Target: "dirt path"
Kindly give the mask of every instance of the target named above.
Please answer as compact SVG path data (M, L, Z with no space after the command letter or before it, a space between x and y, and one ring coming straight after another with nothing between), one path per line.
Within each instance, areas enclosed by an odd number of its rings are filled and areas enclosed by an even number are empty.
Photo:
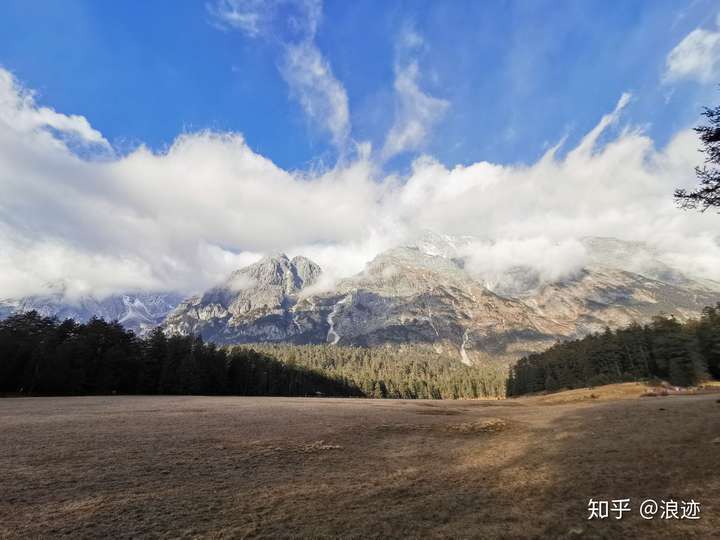
M103 397L0 399L0 537L196 537L471 537L484 538L581 537L712 538L720 529L720 444L711 442L720 436L720 405L717 394L547 405L531 400L490 401L419 401L196 397ZM587 521L588 498L605 499L693 499L703 504L700 521L659 520L643 521L635 511L621 520Z

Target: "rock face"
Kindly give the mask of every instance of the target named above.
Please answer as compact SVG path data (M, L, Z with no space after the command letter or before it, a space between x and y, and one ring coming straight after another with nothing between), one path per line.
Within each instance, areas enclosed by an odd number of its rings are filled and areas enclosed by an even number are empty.
M42 316L55 317L61 320L71 318L79 322L86 322L93 317L103 318L108 321L116 320L126 327L141 335L160 324L166 317L183 300L180 295L172 293L140 293L115 295L100 299L90 296L82 297L75 300L67 300L62 288L53 287L47 294L33 296L20 299L12 299L0 300L0 319L4 318L16 313L36 311Z
M314 325L308 325L295 315L302 291L316 283L321 273L320 266L303 257L296 257L291 260L283 254L267 257L245 268L233 272L223 284L208 291L202 295L188 299L167 317L163 327L171 334L200 334L207 339L222 343L239 343L265 341L283 341L305 343L318 341L317 336L305 335L314 330Z
M544 349L557 339L570 338L635 321L645 321L662 312L683 319L697 315L703 307L720 301L720 285L694 280L655 259L653 253L641 244L594 238L582 241L587 251L587 264L569 278L545 284L531 268L512 268L502 285L490 291L483 276L473 275L466 267L465 257L473 239L430 235L413 244L379 254L359 275L339 281L330 292L312 293L321 273L319 266L303 257L271 256L232 274L224 284L182 303L163 323L168 333L196 333L220 343L282 342L299 344L312 343L370 346L389 344L424 344L455 353L467 364L486 357L514 358L531 351Z
M508 350L523 349L527 342L546 341L564 330L560 325L541 317L521 301L496 295L485 288L463 270L461 261L442 255L429 254L416 247L404 247L383 253L370 263L361 275L338 283L338 291L341 296L329 318L333 325L332 342L341 344L378 345L389 343L418 342L432 344L437 347L455 349L463 360L467 362L480 355L506 355Z

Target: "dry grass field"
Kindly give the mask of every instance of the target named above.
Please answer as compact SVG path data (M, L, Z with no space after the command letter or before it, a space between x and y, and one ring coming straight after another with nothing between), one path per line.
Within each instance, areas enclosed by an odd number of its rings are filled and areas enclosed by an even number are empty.
M707 538L720 537L720 406L718 394L640 398L641 386L601 391L575 391L565 399L543 396L503 401L416 401L219 397L89 397L0 399L0 537L135 538L337 537L510 538ZM701 520L641 520L636 507L644 498L700 501ZM633 512L620 520L587 521L587 499L632 498Z

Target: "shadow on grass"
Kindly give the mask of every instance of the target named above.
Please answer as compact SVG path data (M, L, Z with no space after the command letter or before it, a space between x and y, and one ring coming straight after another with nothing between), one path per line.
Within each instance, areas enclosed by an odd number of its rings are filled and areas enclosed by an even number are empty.
M94 432L88 433L90 419L58 420L54 434L47 433L50 423L5 431L9 441L0 463L10 473L0 504L0 535L98 537L179 536L225 538L243 537L448 538L712 538L719 529L720 479L717 472L718 445L710 442L720 434L720 406L709 396L689 398L677 397L554 406L535 405L479 407L463 416L417 414L424 407L385 409L349 400L328 414L332 403L294 417L295 400L285 408L263 401L254 412L273 406L267 428L273 435L255 440L245 435L255 419L231 414L187 415L175 420L168 416L139 424L141 416L113 424L93 419ZM636 507L645 498L700 501L703 515L700 521L641 520ZM588 521L587 500L631 498L633 511L621 520ZM300 421L301 430L288 433Z
M720 410L713 400L698 401L656 402L625 401L578 408L538 407L536 414L548 413L543 422L510 419L507 429L495 433L424 429L421 425L405 425L406 429L374 431L366 455L345 452L324 463L305 463L308 473L288 481L295 489L266 492L267 500L285 500L255 532L277 535L289 530L301 535L379 537L570 538L710 538L719 530L720 482L716 474L718 447L709 441L720 433ZM639 503L648 498L659 500L697 500L703 505L700 521L660 520L643 521L639 514ZM588 521L588 499L600 500L631 498L632 512L619 520ZM287 518L298 505L304 509L301 520Z

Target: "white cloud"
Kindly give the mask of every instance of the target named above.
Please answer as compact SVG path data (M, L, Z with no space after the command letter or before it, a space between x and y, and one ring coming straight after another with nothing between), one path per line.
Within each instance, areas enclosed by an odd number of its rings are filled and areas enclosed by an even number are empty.
M534 237L501 239L497 241L486 241L472 242L461 249L467 258L467 270L489 281L489 285L506 281L510 270L520 267L532 268L541 282L551 282L569 277L577 273L587 261L587 251L578 239L570 238L555 242L546 237L538 235Z
M433 126L443 117L449 106L449 102L429 95L421 90L419 83L420 76L417 51L425 45L423 38L411 26L405 26L399 35L397 45L394 88L396 101L394 122L387 135L381 154L383 161L406 151L421 149L427 141Z
M0 125L9 130L21 132L34 132L51 128L68 138L85 144L98 145L105 148L109 148L109 144L99 131L93 129L84 117L76 115L66 115L58 113L48 107L37 107L33 93L18 86L12 74L4 69L0 69ZM50 136L45 140L51 140Z
M471 260L480 269L500 269L514 260L535 267L549 280L576 267L580 256L574 250L578 237L598 235L645 241L705 277L720 279L720 250L717 239L717 214L681 212L673 205L672 189L695 184L693 167L700 159L696 135L689 129L677 133L667 146L658 149L642 131L625 129L600 146L600 131L615 122L627 98L572 150L562 157L555 147L533 165L502 165L485 162L448 168L427 155L416 160L408 177L383 176L366 151L353 161L317 173L290 173L250 150L240 134L196 133L181 135L166 152L156 153L142 147L125 156L90 162L77 157L59 134L49 131L37 119L40 109L5 71L0 71L0 80L12 81L0 87L0 286L0 298L42 291L46 283L64 279L76 295L88 290L101 294L139 289L175 289L190 293L226 279L232 270L256 260L263 253L279 251L305 255L317 261L328 272L324 283L359 271L370 258L427 228L443 233L475 235L493 242L480 243Z
M382 150L382 157L386 159L409 150L416 150L422 147L426 142L432 127L445 113L449 105L447 101L427 95L418 87L418 64L414 62L401 68L396 68L395 88L397 103L394 122L388 134Z
M253 288L257 285L257 280L256 280L249 276L244 274L234 274L231 278L227 285L230 289L236 292Z
M673 82L684 79L691 79L703 83L717 83L720 79L720 30L713 31L698 28L689 33L668 55L666 62L666 69L663 80L667 82Z
M349 139L351 127L347 92L342 84L334 75L330 64L315 43L315 38L322 14L322 4L320 0L221 0L215 4L209 5L209 9L217 21L226 26L240 30L250 37L262 37L278 43L283 51L283 59L280 65L281 74L290 87L291 94L299 103L309 120L330 135L333 143L341 152L345 150ZM281 17L279 12L281 7L288 12Z
M287 46L284 62L281 68L282 73L307 116L315 123L330 132L334 145L342 149L346 145L350 132L350 122L348 100L347 94L342 84L334 77L329 63L312 41L307 40L300 43Z
M269 0L218 0L216 4L208 4L208 9L218 23L223 26L238 29L252 37L258 36L261 32L273 7L273 3Z
M613 112L603 116L598 124L588 133L584 136L578 145L569 155L569 160L580 159L587 159L588 155L595 149L599 138L606 129L618 121L623 110L628 104L632 98L631 93L625 92L620 97Z

